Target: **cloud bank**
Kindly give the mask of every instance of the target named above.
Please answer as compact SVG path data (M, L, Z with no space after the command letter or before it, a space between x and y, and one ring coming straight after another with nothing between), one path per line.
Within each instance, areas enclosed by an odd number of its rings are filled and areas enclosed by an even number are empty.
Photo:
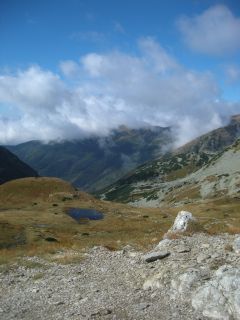
M227 65L225 68L225 75L228 82L233 83L238 83L236 82L240 81L240 67L236 65L230 64L232 65Z
M0 74L0 105L9 105L16 110L16 116L8 117L0 117L0 142L4 144L17 143L34 139L48 140L81 138L91 135L107 135L110 130L123 124L134 128L152 125L165 126L172 126L177 133L177 144L179 145L205 132L221 125L223 118L240 110L239 104L231 104L221 100L221 93L213 76L210 72L196 72L185 68L157 42L151 38L144 38L139 41L139 51L135 56L118 51L114 51L104 54L91 53L81 57L78 61L61 61L60 66L61 73L57 74L37 66L32 66L25 70L20 70L13 74Z
M240 48L240 18L234 16L230 10L225 5L216 5L208 9L201 14L193 17L182 17L177 24L182 34L184 42L194 51L211 55L222 55L236 53Z

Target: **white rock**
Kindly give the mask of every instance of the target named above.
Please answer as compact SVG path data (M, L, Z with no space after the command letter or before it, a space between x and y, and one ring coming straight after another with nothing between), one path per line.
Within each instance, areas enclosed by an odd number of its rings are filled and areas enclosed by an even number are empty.
M236 253L240 253L240 237L238 236L233 243L233 248Z
M152 289L163 289L165 285L165 282L168 281L169 278L171 273L171 270L167 267L163 265L162 264L160 268L158 268L158 273L157 273L150 277L146 279L143 285L143 289L145 290Z
M211 246L207 243L204 243L200 245L200 248L205 249L207 249Z
M144 290L153 289L158 288L156 289L162 288L162 283L163 285L161 277L162 276L160 272L159 274L155 274L155 275L148 279L144 282L143 287Z
M214 319L230 320L231 319L240 319L240 269L229 266L223 266L217 270L213 278L202 286L197 289L193 294L192 299L192 304L193 308L197 310L202 312L204 316Z
M187 230L188 225L189 221L194 220L195 220L191 212L184 211L180 211L177 216L172 227L167 231L170 232L183 232Z
M197 256L197 261L198 263L202 263L203 262L211 257L209 254L201 253Z
M176 296L175 295L184 297L196 284L200 277L200 272L197 270L188 270L188 271L182 274L176 278L171 281L172 296Z
M167 249L169 244L173 241L171 240L166 238L166 239L161 240L155 248L157 250Z

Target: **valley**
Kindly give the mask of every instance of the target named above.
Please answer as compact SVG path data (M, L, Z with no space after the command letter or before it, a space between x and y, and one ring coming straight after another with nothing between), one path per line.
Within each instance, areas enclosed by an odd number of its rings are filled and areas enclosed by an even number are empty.
M0 186L0 313L4 320L21 319L27 320L34 319L117 319L122 320L135 318L145 320L184 319L188 320L203 319L216 319L216 311L220 318L226 315L226 319L238 319L238 301L235 297L240 291L233 286L239 278L239 258L238 247L240 228L239 210L240 200L236 198L215 199L176 207L146 208L100 200L77 190L64 181L54 178L26 178L11 181ZM164 238L180 209L192 211L197 222L183 233L173 234L168 239ZM104 214L101 220L85 220L80 223L67 214L69 208L84 208L96 210ZM227 302L220 304L215 294L208 298L208 292L203 291L210 286ZM157 254L162 258L150 263L145 262L145 254Z
M232 285L239 281L240 187L240 162L239 117L233 116L229 125L202 136L182 147L167 152L156 159L148 161L125 175L120 169L119 176L123 175L118 181L100 191L89 194L81 190L71 183L55 177L40 177L34 170L25 172L15 179L0 184L0 314L5 320L20 319L29 320L33 318L41 320L45 318L52 319L115 319L122 320L131 319L178 320L180 315L183 320L208 319L238 319L238 300L239 290ZM184 231L172 231L173 224L179 212L193 216L193 220ZM18 162L11 162L10 171L18 170ZM209 301L209 290L215 290Z
M155 160L147 162L121 178L115 183L97 193L98 197L83 192L70 183L58 178L38 177L35 171L30 171L33 177L13 180L0 185L0 248L6 252L2 256L3 262L27 252L35 254L54 252L60 248L77 248L81 250L97 245L104 246L116 250L121 248L128 244L145 250L158 242L173 222L177 212L183 209L192 212L201 223L201 230L209 234L216 234L224 232L233 233L239 233L240 173L240 120L238 115L232 117L228 125L208 133L177 149L167 152ZM167 134L168 139L163 143L169 143L169 129L155 128L155 131L145 129L137 131L123 127L111 138L120 153L129 150L144 150L146 141L154 140L149 147L156 151L157 140ZM58 148L69 148L73 151L70 143L40 145L40 142L30 142L14 148L24 151L27 158L32 153L34 162L36 158L33 145L40 147L39 155L45 152L47 157ZM95 210L105 217L100 220L91 220L87 218L77 221L67 214L71 208ZM67 169L68 161L59 160L67 168L63 171L67 175L71 170L71 166ZM18 167L12 162L11 172L19 171ZM89 162L89 170L94 172L94 166ZM132 146L139 143L142 139L141 148ZM90 147L91 142L82 141ZM91 190L96 188L89 184ZM60 156L56 152L55 159ZM94 149L95 141L91 147ZM117 174L122 174L121 169Z
M137 1L83 0L37 1L1 0L0 5L0 310L0 320L240 320L240 0Z
M227 197L219 199L214 199L197 203L186 204L177 206L169 206L158 208L147 208L100 200L93 197L83 192L77 191L69 184L59 179L53 178L26 178L9 182L0 186L0 233L1 263L10 262L23 255L55 256L58 251L71 249L82 250L96 246L103 246L113 250L121 249L126 245L130 245L139 249L146 250L157 244L172 224L178 211L182 209L192 212L200 222L201 226L200 230L208 234L217 234L227 232L234 235L240 231L239 209L240 199ZM105 216L100 220L86 220L80 224L66 213L69 208L81 208L97 210Z
M8 149L37 171L42 176L57 177L68 181L82 190L89 192L94 192L107 186L116 181L129 171L135 168L139 165L149 160L153 160L170 148L173 140L172 134L170 128L154 127L149 127L137 129L132 129L121 125L118 129L111 131L109 135L105 136L95 136L87 138L82 138L69 141L52 141L48 142L40 141L31 141L14 146L8 146Z

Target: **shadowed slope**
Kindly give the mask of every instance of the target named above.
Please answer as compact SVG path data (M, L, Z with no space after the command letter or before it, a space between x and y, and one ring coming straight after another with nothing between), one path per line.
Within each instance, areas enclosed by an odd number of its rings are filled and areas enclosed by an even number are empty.
M38 175L36 171L34 170L29 166L20 160L20 159L5 148L4 147L0 147L0 184L10 180L27 177L37 177Z

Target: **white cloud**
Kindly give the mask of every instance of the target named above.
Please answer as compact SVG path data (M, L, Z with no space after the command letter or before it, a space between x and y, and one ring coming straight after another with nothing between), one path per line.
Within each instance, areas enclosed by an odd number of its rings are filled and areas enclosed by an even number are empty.
M49 71L45 71L37 66L33 66L28 69L24 71L18 71L16 75L14 76L8 74L6 75L0 75L0 101L7 102L15 105L20 108L23 112L30 113L35 113L46 110L49 112L54 112L57 105L62 99L65 94L64 85L59 76Z
M206 72L196 72L186 69L182 66L157 43L153 39L145 38L140 41L139 46L140 50L138 55L131 55L116 51L105 54L92 53L82 57L79 63L71 61L61 62L61 68L65 75L73 75L76 70L81 70L73 84L66 82L58 75L34 65L27 70L19 71L15 74L0 74L0 104L11 105L20 115L17 119L13 117L6 120L0 117L0 143L14 143L34 139L50 140L79 138L94 134L99 135L106 135L110 130L123 124L132 127L139 127L149 125L172 126L176 128L178 144L184 143L198 135L221 125L222 116L226 116L239 112L239 104L229 104L221 100L221 94L212 73Z
M151 63L152 63L152 70L158 73L163 73L170 72L173 70L180 69L180 65L177 62L174 57L170 56L170 54L165 51L164 48L159 45L153 38L147 37L148 38L143 38L139 41L139 45L142 51L146 57L146 62Z
M79 65L75 62L71 60L67 60L65 61L61 61L59 65L61 72L67 77L71 78L76 76L80 73L80 69Z
M231 83L235 83L239 81L240 79L240 67L236 65L227 65L225 68L225 72L227 80Z
M82 63L87 72L89 72L91 76L95 77L100 76L100 73L101 67L104 62L104 57L100 55L95 53L91 53L83 57L81 60Z
M222 5L217 5L211 7L199 15L192 17L183 17L179 19L177 24L182 34L185 43L193 50L201 53L213 55L221 55L234 53L240 49L240 17L235 17L228 7Z

